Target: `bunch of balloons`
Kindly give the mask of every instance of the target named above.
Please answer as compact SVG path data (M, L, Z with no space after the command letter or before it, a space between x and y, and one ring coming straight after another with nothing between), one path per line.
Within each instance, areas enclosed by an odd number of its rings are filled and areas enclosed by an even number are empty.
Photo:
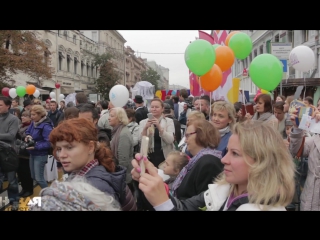
M51 99L56 99L56 95L55 92L50 92L50 93L49 95ZM58 101L59 100L60 101L64 99L65 99L65 95L64 94L60 94L59 97Z
M9 97L9 96L12 98L16 98L17 96L22 97L24 97L26 94L31 95L32 95L37 98L40 96L40 93L38 89L33 85L27 85L27 87L21 86L19 86L15 88L10 88L10 89L6 87L2 89L2 95Z
M225 46L218 44L211 45L208 41L201 39L196 40L189 44L186 50L184 56L186 64L190 71L200 78L200 86L205 90L209 92L216 90L221 84L223 76L223 72L231 68L234 62L235 58L242 60L246 58L250 54L252 50L252 41L250 37L246 34L238 31L235 31L230 33L227 37L225 42Z

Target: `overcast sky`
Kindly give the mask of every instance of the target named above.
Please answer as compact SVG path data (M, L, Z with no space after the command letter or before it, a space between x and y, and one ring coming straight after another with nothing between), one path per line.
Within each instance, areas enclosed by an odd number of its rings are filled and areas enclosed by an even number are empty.
M169 84L174 84L183 86L189 89L189 75L187 67L184 60L184 53L189 43L198 37L198 30L134 30L117 30L123 36L126 41L125 46L129 46L140 56L149 60L154 60L157 64L169 69ZM210 34L212 30L201 30Z

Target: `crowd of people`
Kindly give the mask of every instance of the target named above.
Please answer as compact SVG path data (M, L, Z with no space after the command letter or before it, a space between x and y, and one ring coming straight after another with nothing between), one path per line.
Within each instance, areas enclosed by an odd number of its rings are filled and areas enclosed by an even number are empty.
M319 134L305 131L298 128L295 119L295 113L289 115L289 106L294 96L278 96L274 102L269 94L261 94L255 99L252 116L241 102L233 104L225 101L211 101L209 96L191 97L186 90L181 89L178 96L168 96L164 102L156 96L150 102L150 107L146 108L143 96L137 95L124 107L116 107L109 101L103 100L96 103L90 102L84 93L76 93L76 104L50 99L43 107L38 99L25 99L21 108L18 100L0 96L0 140L15 146L19 155L19 169L5 173L0 170L0 189L5 178L9 181L8 194L12 211L19 210L19 198L33 196L33 180L41 187L41 206L30 206L31 211L65 210L70 211L106 211L110 210L129 211L205 211L268 210L320 210L319 181L320 138ZM66 180L56 180L49 185L45 179L44 170L50 153L57 161L57 167L66 175ZM314 109L313 119L320 120L320 99L315 107L312 98L306 97L303 101ZM140 156L141 139L148 136L147 157ZM146 172L142 172L141 161L146 166ZM18 186L19 182L22 188L20 193Z

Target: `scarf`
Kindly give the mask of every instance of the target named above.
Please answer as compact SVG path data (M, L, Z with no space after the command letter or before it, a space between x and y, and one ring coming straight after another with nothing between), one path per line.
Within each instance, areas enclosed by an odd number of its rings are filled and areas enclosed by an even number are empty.
M30 122L25 122L27 123L22 123L21 126L21 128L23 128L30 125L32 123Z
M112 135L112 139L110 143L110 146L113 153L116 159L118 159L118 149L120 134L122 130L125 126L124 125L120 123L120 124L114 127L113 126Z
M181 184L188 172L190 172L193 167L202 156L207 155L212 155L216 157L220 158L220 151L218 151L214 149L208 148L204 148L198 152L180 172L176 179L175 180L172 185L172 192L175 197L177 197L176 195L176 191Z
M229 126L225 127L227 128L219 129L220 136L221 138L226 134L230 132L230 127Z
M36 127L40 125L47 117L48 116L45 116L41 118L38 122L34 122L34 127Z
M272 115L272 113L268 112L263 113L261 114L260 112L259 117L258 119L258 112L256 112L253 117L252 119L254 120L265 121L269 119Z
M34 205L29 207L29 211L100 211L102 210L89 199L71 187L59 182L55 180L50 187L43 189L40 194L41 198L41 206Z
M155 127L156 126L152 125L147 129L147 135L149 138L149 142L148 153L153 153L154 151L154 139ZM158 119L159 122L159 126L163 118L162 116ZM163 146L163 141L161 140L162 148Z

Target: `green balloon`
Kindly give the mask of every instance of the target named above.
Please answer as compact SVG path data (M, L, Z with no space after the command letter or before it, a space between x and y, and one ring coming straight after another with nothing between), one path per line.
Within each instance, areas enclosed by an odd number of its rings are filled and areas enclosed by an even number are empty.
M19 97L21 97L25 96L26 92L26 88L22 86L18 86L16 89L16 92Z
M206 40L198 39L189 44L185 52L184 58L187 66L191 72L198 76L202 76L207 73L211 69L214 64L216 57L215 51L211 44L207 41Z
M230 38L228 46L232 49L236 58L242 60L248 57L252 50L252 41L250 37L247 34L243 33L240 32L240 33L235 34Z
M249 67L249 74L251 79L255 85L261 89L268 90L266 91L271 91L275 89L279 84L282 80L283 74L283 68L282 64L278 58L271 54L261 54L254 58Z
M214 49L215 49L221 46L220 44L216 44L212 45Z

